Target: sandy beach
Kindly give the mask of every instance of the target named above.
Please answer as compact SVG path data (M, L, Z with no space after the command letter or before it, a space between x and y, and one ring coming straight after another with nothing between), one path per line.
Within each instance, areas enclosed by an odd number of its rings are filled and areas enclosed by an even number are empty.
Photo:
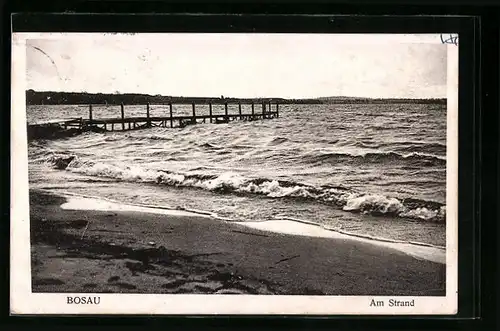
M60 209L66 198L32 190L30 195L32 274L32 292L135 293L264 294L311 295L415 295L430 296L445 295L445 265L416 259L401 252L359 241L291 235L263 231L207 217L162 215L129 211L91 211Z

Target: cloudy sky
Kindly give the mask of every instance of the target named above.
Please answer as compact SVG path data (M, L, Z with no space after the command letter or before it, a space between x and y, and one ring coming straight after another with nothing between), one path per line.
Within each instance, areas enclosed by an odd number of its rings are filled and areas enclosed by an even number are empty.
M425 98L446 96L446 46L438 43L413 43L411 38L404 42L385 36L352 35L232 34L149 34L145 35L81 34L28 40L26 49L27 59L27 88L42 91L84 91L92 93L140 93L182 96L276 97L291 98L337 96Z

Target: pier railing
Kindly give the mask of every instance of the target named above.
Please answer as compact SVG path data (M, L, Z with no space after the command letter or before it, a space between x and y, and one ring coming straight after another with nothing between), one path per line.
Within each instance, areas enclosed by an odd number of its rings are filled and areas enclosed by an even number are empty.
M238 109L237 113L229 112L229 103L223 103L224 109L224 114L213 114L213 103L208 103L208 114L202 115L197 112L199 104L191 103L191 114L175 115L173 104L168 104L168 114L157 116L151 116L150 112L151 106L148 102L145 107L144 116L127 117L125 104L120 104L120 118L94 118L93 105L89 105L89 119L82 119L82 129L91 127L106 131L122 131L138 129L150 127L183 127L190 125L209 122L212 123L228 123L234 121L252 121L262 119L270 119L279 117L279 104L269 102L260 104L250 103L237 103ZM245 114L242 110L243 105L251 105L251 112ZM138 112L135 108L134 113Z

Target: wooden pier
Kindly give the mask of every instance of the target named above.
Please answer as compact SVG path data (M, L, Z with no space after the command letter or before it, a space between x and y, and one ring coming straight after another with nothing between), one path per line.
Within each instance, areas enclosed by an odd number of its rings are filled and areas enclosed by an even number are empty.
M161 127L180 128L201 123L213 123L218 124L236 121L250 121L279 118L279 103L266 102L261 104L249 103L245 104L241 103L233 104L238 106L238 113L229 113L229 103L217 104L224 106L224 114L213 114L213 103L208 103L208 114L204 115L197 114L197 104L191 103L191 114L187 115L174 115L174 104L168 104L168 113L164 116L150 116L151 104L146 104L145 109L144 116L132 117L126 117L126 105L120 104L120 117L104 118L94 118L94 112L93 105L89 105L89 113L88 118L75 118L38 124L34 124L28 125L28 138L48 138L54 136L70 136L79 132L91 131L104 132L136 130L153 127ZM251 105L251 113L244 113L241 107L245 105ZM157 105L163 107L166 105Z

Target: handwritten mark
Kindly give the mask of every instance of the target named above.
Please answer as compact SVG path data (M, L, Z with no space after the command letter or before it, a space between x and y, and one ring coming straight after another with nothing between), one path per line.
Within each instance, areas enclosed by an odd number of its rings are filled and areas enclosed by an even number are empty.
M86 220L87 218L87 223L85 228L82 234L81 239L82 241L83 239L85 234L89 226L91 221L85 216Z
M29 46L45 55L51 62L53 64L56 71L56 73L60 80L63 80L59 73L58 67L57 66L55 62L50 55L48 55L45 51L38 47L31 45L27 44L27 46Z
M296 255L294 256L282 259L276 262L275 265L279 264L279 263L287 261L295 258L300 257L300 255Z
M458 34L440 34L440 38L442 43L445 44L453 44L458 46Z
M267 235L255 233L253 233L242 231L236 230L232 230L232 232L240 233L245 234L257 236L268 237L270 236Z

